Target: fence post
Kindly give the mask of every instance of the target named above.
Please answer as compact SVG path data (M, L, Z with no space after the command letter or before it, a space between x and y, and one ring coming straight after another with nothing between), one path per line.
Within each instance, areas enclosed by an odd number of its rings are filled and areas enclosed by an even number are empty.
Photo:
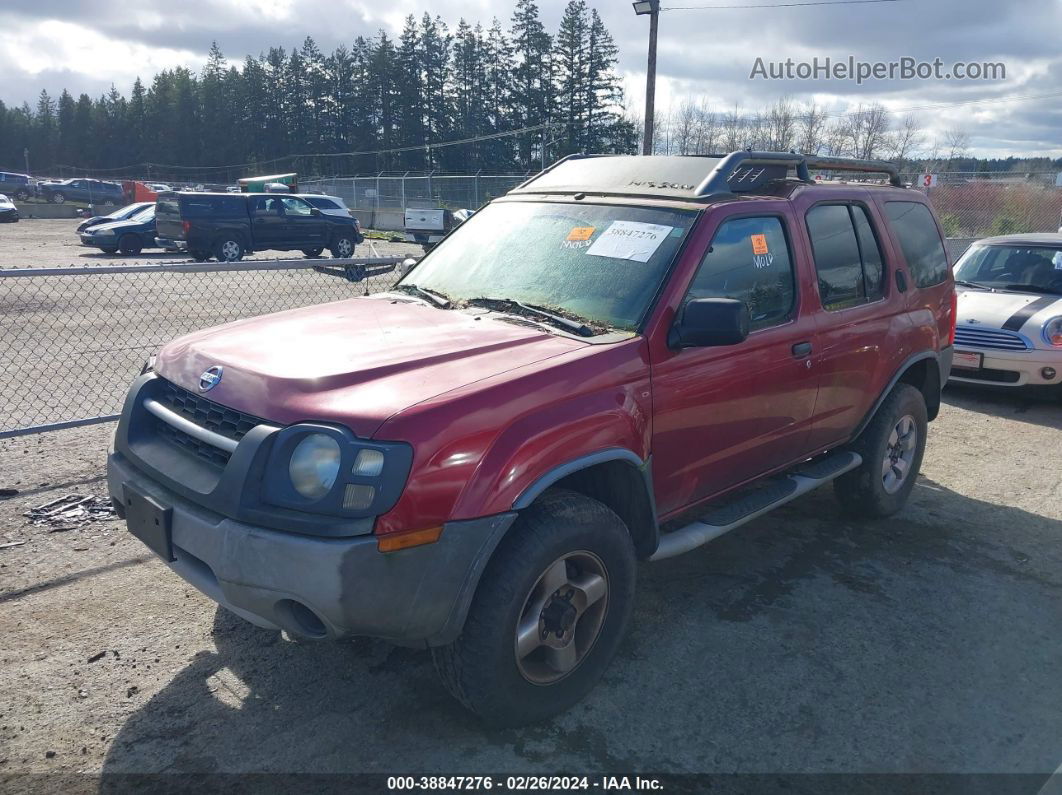
M402 176L400 184L401 205L403 210L403 212L406 207L406 187L405 189L406 178L409 172L407 170Z
M480 205L479 198L479 177L482 170L478 170L474 176L474 203L473 210L478 209Z

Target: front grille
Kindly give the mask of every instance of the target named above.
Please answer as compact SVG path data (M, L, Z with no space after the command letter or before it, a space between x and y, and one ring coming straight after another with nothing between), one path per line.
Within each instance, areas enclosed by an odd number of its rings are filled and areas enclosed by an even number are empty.
M952 367L952 375L958 377L973 380L1000 383L1017 383L1020 378L1020 373L1014 371L1010 371L986 368L979 369Z
M252 429L266 421L259 418L221 405L183 389L161 378L154 399L173 412L210 431L237 442ZM159 435L171 443L214 465L225 467L230 457L230 453L200 440L156 418L156 428Z
M1004 350L1027 350L1031 347L1026 339L1022 335L1008 330L961 325L956 327L955 340L956 344L968 347Z

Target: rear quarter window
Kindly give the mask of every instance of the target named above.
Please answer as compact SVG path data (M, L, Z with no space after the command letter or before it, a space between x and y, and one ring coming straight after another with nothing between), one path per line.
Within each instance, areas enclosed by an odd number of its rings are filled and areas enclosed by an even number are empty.
M890 201L885 204L886 214L890 221L895 237L899 242L916 286L923 288L939 284L947 280L949 269L948 259L936 224L928 208L923 204L915 202Z

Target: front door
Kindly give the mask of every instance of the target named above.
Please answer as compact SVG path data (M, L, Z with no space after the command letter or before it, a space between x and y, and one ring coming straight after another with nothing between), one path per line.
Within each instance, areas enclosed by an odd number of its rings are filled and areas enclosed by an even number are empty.
M804 311L800 286L805 279L797 275L808 268L801 246L793 246L785 214L737 217L736 212L721 220L683 298L727 297L746 301L751 315L750 335L744 342L731 346L668 350L652 363L654 415L653 452L654 485L660 514L672 513L705 498L789 464L804 455L817 392L814 317Z
M314 209L309 203L302 199L288 196L282 199L285 214L288 222L287 227L290 242L297 242L299 247L323 246L327 244L326 233L326 226L328 222L323 219L319 210L314 214Z

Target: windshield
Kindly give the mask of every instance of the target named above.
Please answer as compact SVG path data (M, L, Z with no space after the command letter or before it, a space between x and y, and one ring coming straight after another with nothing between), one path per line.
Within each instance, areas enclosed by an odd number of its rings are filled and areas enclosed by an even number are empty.
M1062 247L1006 245L972 246L956 264L955 280L995 289L1024 290L1034 292L1062 294Z
M154 205L150 205L136 212L135 214L131 216L131 220L140 221L144 221L151 220L154 216L156 207Z
M493 204L474 214L414 269L402 282L438 293L459 305L478 298L503 299L550 310L612 328L635 331L695 218L695 212L608 205L513 202Z

